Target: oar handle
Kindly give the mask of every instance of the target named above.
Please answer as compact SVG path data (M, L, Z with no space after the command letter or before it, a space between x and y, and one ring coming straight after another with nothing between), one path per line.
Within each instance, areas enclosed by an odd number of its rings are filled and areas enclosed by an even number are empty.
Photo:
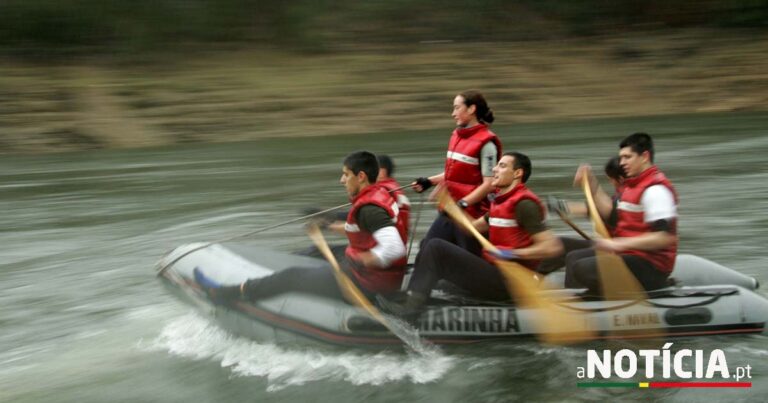
M591 240L592 238L582 230L572 221L571 221L562 211L558 210L556 211L561 220L571 227L571 228L586 240Z
M587 175L583 175L582 178L582 187L586 198L590 216L596 233L601 237L605 239L611 238L610 234L605 225L596 206Z
M444 212L449 215L452 219L471 233L478 241L484 249L493 252L498 252L498 248L494 245L477 230L469 218L451 197L445 188L438 193L438 201Z
M389 330L393 330L391 325L348 277L341 269L339 264L329 247L322 233L317 225L310 225L307 231L308 235L331 266L338 285L348 301L362 308Z

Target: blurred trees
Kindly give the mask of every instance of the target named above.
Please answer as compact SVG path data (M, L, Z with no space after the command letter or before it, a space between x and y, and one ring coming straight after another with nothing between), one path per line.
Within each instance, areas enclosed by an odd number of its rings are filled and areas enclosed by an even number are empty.
M358 43L389 43L437 40L473 41L497 41L546 38L675 27L737 27L752 28L768 26L768 0L507 0L290 0L286 1L240 0L3 0L0 4L0 47L7 52L16 52L49 54L83 49L93 52L150 50L182 43L250 43L303 50L323 50L338 45Z

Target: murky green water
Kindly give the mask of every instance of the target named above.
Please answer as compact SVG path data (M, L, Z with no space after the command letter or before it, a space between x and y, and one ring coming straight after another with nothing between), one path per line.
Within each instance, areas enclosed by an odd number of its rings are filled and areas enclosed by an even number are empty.
M294 349L233 338L166 293L154 276L153 265L165 251L185 242L222 239L297 217L304 206L336 206L347 201L338 180L341 160L348 151L367 149L392 155L399 167L396 176L408 179L440 171L450 128L430 133L397 133L392 135L273 140L249 143L1 158L0 172L0 401L40 402L161 401L165 402L280 401L605 401L651 399L681 401L763 401L768 389L768 336L740 336L674 340L676 349L725 349L730 366L751 364L753 388L742 390L678 390L576 389L576 367L585 365L586 349L604 346L546 347L530 342L446 351L432 360L402 354L349 351L340 348ZM691 116L572 122L496 128L508 150L517 149L531 156L535 165L530 185L538 193L578 198L579 190L569 187L574 170L581 161L601 166L623 135L643 129L655 135L658 163L674 181L681 196L681 251L703 256L768 282L764 249L768 241L768 163L768 115ZM252 238L252 242L287 250L309 243L299 224L285 226ZM418 228L422 235L434 215L426 207ZM554 221L557 231L567 232L566 226Z

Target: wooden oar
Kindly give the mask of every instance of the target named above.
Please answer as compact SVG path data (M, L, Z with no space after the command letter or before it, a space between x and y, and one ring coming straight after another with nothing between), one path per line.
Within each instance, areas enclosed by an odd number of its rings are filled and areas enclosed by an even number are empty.
M561 211L558 209L556 211L561 220L567 224L569 226L576 232L586 240L591 240L591 237L588 235L582 230Z
M353 304L361 308L404 342L408 345L415 351L422 353L427 352L427 344L411 329L405 323L396 323L385 318L381 313L368 299L341 269L338 262L329 247L321 231L317 225L312 224L308 228L308 235L332 267L338 286L348 301Z
M596 250L597 266L604 298L608 300L633 299L643 299L647 298L647 294L636 278L629 269L623 259L618 255L600 250ZM582 185L588 205L590 218L593 224L596 234L603 239L611 239L610 234L599 214L593 197L588 178L585 174L582 179Z
M523 266L515 262L496 259L495 263L505 280L506 286L517 302L519 306L533 309L536 313L532 315L538 338L545 343L554 344L563 344L579 342L594 339L594 334L582 312L568 311L558 306L552 298L541 292L540 283L535 273ZM493 252L498 252L498 248L487 239L475 228L470 219L444 189L438 196L439 203L443 209L453 220L472 234L486 251ZM569 329L563 332L558 329Z

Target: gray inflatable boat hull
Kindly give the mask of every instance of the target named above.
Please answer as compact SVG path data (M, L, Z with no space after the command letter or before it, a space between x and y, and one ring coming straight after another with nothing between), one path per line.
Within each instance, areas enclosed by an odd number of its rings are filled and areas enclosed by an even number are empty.
M307 294L290 293L252 302L239 301L229 306L213 305L193 278L193 268L199 267L215 280L226 285L236 285L250 278L262 277L291 266L318 267L327 265L325 261L234 243L219 244L192 244L181 246L163 257L157 265L158 276L172 293L209 315L224 328L235 334L257 340L281 343L314 343L361 346L400 345L401 341L361 310L344 302ZM585 312L587 319L602 338L674 336L705 336L723 334L765 333L768 319L768 300L752 291L758 284L754 279L702 258L690 255L680 255L673 274L679 286L653 292L649 299L637 301L583 301L578 298L569 298L579 290L553 290L567 299L558 306L563 310ZM419 334L437 344L462 344L505 340L536 336L535 321L536 311L503 304L460 300L447 295L433 295L430 305L418 322ZM551 285L562 285L562 277L556 273L547 277ZM566 337L573 329L557 329Z

